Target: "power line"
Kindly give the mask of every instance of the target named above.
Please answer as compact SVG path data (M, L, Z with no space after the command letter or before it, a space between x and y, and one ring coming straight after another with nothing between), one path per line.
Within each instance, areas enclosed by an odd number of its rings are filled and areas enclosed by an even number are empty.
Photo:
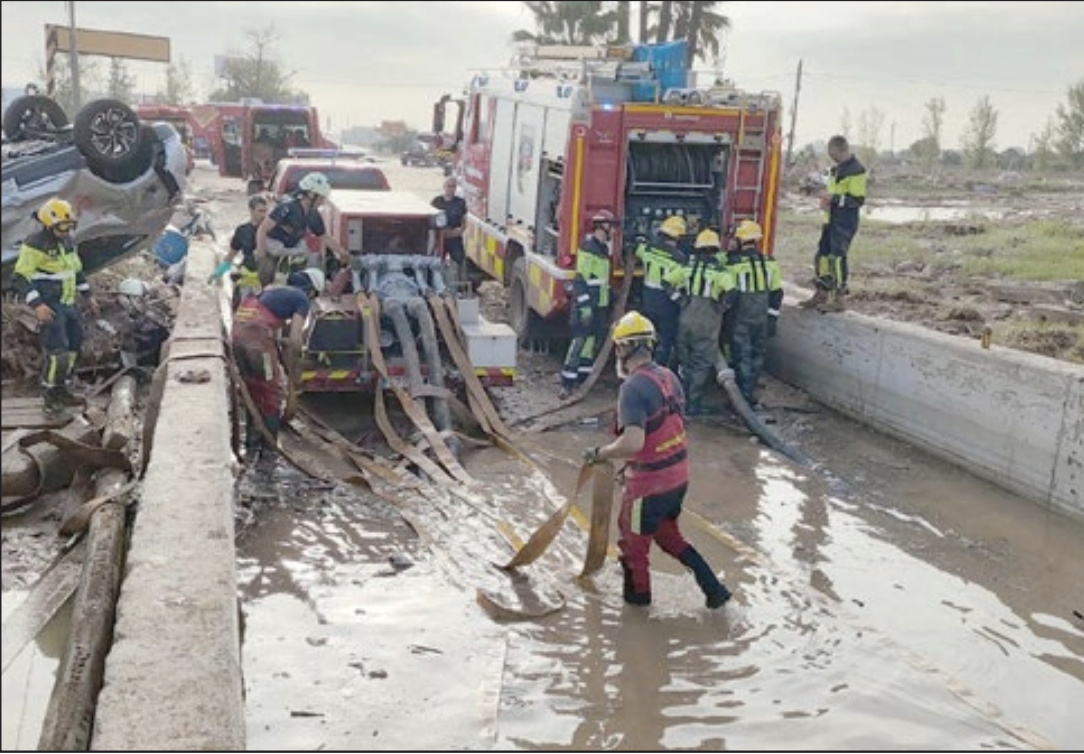
M889 83L902 83L928 86L969 89L976 89L1008 93L1043 94L1061 94L1060 90L1016 87L993 86L984 84L946 81L939 81L916 78L877 77L848 74L837 74L811 71L806 74L810 76L834 80L846 80L861 81L878 85Z

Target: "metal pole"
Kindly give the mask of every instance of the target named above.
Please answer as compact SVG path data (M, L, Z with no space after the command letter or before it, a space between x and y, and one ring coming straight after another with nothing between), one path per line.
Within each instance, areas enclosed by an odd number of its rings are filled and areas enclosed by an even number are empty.
M73 104L73 110L78 111L82 104L82 99L80 77L80 64L79 60L75 16L75 0L68 0L67 4L69 16L69 57L71 73Z
M791 111L791 118L787 140L787 145L784 163L784 170L791 166L795 134L798 107L802 76L802 60L799 59L796 75L795 91Z

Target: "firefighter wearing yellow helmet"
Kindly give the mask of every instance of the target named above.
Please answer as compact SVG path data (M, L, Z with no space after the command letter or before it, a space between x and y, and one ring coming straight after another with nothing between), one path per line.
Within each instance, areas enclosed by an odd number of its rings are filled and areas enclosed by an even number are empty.
M782 275L778 262L772 257L764 255L760 250L763 233L761 226L753 220L747 219L739 223L733 234L738 245L727 254L727 269L733 279L734 291L727 297L730 302L723 323L723 348L738 387L747 403L754 409L758 407L758 381L762 372L767 340L775 335L783 297Z
M51 416L59 415L66 406L80 403L68 388L84 339L84 318L77 301L81 297L92 313L97 313L97 306L83 271L83 265L72 238L77 222L71 203L59 198L52 198L40 207L35 216L43 228L26 238L21 247L13 274L13 286L17 294L33 311L38 322L40 343L43 353L42 384L44 413Z
M666 366L672 366L676 341L680 308L664 288L665 277L686 263L687 256L680 246L688 231L686 220L680 215L671 215L660 224L653 242L644 242L637 247L635 254L643 268L641 312L654 323L658 331L658 344L655 356L658 362Z
M706 229L699 233L694 244L694 253L686 264L673 270L664 280L667 289L680 306L676 345L676 353L682 382L686 397L686 416L697 416L705 412L704 400L705 390L712 376L727 366L719 348L720 332L728 294L734 287L733 279L720 256L720 237L714 230Z
M584 451L584 462L590 464L606 461L624 461L622 505L618 518L620 561L624 575L623 597L628 604L645 606L653 601L648 556L653 542L690 570L704 594L708 609L720 608L732 595L699 552L685 540L678 523L689 482L689 464L683 412L684 392L676 374L653 360L652 351L655 346L656 328L641 312L629 311L614 325L612 336L622 382L619 392L616 437L611 443Z

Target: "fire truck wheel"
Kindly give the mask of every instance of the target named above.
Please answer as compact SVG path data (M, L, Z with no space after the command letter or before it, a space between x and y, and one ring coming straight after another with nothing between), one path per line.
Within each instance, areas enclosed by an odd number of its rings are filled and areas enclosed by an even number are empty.
M527 293L528 285L527 266L526 259L521 256L515 260L512 270L510 285L509 308L509 317L511 326L521 344L539 335L541 319L529 306Z

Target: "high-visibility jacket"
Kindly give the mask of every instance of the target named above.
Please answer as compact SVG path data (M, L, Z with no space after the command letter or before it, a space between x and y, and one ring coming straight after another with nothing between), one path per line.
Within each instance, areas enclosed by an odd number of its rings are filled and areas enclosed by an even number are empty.
M643 287L650 290L663 288L664 279L675 269L684 265L686 261L684 253L675 246L671 248L659 245L650 245L642 242L635 250L635 254L643 266Z
M22 246L13 273L13 287L29 306L33 306L39 303L74 305L77 292L89 294L90 289L83 270L82 260L71 244L57 237L50 231L44 229L26 238Z
M595 308L604 308L610 305L610 289L611 271L610 250L606 243L592 235L587 237L577 252L575 274L573 282L573 305L578 308L588 307Z
M865 201L867 193L867 170L852 154L849 158L832 167L829 173L827 191L829 198L829 205L824 214L824 224L833 223L843 227L857 229L859 222L859 211Z

